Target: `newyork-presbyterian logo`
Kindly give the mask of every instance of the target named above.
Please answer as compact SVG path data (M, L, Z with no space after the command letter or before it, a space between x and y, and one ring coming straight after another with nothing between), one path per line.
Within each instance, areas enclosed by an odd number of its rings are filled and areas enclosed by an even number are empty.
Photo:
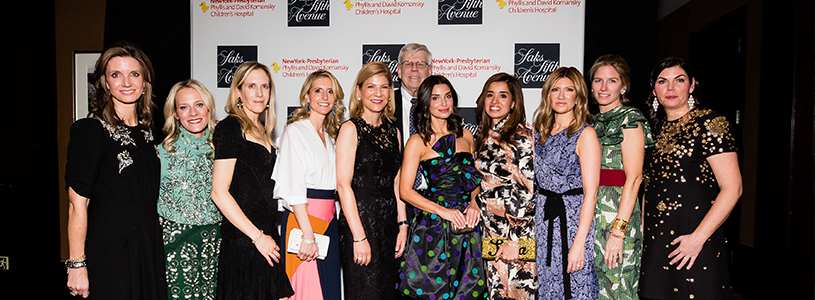
M257 59L258 50L257 46L219 46L217 48L217 87L222 88L229 88L235 73L238 67L245 62L250 61L256 61Z
M521 44L515 43L514 66L515 77L519 79L523 88L541 88L550 74L560 66L560 43L542 44Z
M288 27L328 27L330 24L330 2L327 0L288 0L288 4L287 8L288 12Z
M482 24L483 4L483 0L439 0L438 5L438 25L478 25Z
M394 88L398 88L401 86L399 81L397 72L398 58L399 53L404 44L387 44L385 45L363 45L362 52L362 64L364 65L370 62L381 62L388 66L393 76Z

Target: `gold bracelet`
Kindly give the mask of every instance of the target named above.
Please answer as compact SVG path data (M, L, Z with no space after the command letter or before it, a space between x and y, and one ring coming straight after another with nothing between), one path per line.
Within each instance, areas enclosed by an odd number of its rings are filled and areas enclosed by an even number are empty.
M617 229L623 232L624 233L626 232L629 226L628 222L623 220L619 218L616 218L611 224L611 228L613 229Z

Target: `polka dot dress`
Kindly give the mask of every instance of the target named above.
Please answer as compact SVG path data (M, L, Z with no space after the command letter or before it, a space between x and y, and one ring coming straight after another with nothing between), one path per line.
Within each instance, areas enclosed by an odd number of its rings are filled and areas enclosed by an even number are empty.
M457 300L474 299L486 298L486 275L484 271L484 263L481 257L481 245L480 230L462 234L454 234L450 231L451 223L434 214L416 209L416 213L411 225L407 246L401 265L398 283L396 287L400 294L419 299L453 299ZM428 186L424 196L442 206L463 211L471 201L470 194L480 183L481 175L474 167L472 153L455 152L456 137L452 134L440 138L432 148L438 152L439 157L422 161L420 167Z

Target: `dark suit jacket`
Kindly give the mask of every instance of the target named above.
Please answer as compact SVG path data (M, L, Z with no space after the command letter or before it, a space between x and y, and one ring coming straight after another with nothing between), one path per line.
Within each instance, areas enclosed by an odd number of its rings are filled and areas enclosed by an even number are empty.
M403 122L407 122L409 120L402 120L403 109L402 106L402 95L400 88L394 89L395 113L395 125L399 127L400 132L405 132L405 127L403 126ZM403 144L407 142L403 141Z

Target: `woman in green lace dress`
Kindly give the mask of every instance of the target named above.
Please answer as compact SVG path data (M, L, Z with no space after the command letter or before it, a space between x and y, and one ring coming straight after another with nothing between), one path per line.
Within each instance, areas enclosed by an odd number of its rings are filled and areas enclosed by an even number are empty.
M630 68L622 57L612 54L607 54L597 59L590 70L592 94L599 105L600 113L594 117L593 121L601 147L601 175L595 211L596 235L594 250L596 256L594 261L600 288L599 299L637 299L642 248L642 212L637 196L642 177L642 167L645 148L653 146L650 130L642 113L635 108L623 105L628 103L625 94L630 86Z

